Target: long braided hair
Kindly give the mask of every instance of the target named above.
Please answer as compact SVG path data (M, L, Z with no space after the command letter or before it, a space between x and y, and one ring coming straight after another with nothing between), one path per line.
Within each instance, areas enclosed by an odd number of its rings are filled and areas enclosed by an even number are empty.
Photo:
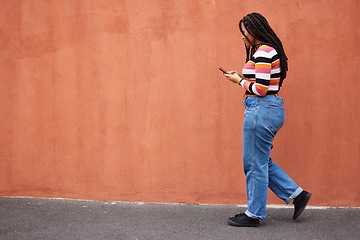
M280 57L280 65L281 71L279 87L281 87L284 79L286 78L286 74L288 67L287 61L288 59L286 55L282 44L280 40L270 26L265 17L258 13L252 13L247 15L241 19L239 23L239 27L241 32L248 42L252 45L250 48L246 47L247 57L248 62L250 58L255 52L259 46L265 44L275 48ZM242 30L241 25L242 23L246 30L256 39L262 42L261 44L255 44L251 43Z

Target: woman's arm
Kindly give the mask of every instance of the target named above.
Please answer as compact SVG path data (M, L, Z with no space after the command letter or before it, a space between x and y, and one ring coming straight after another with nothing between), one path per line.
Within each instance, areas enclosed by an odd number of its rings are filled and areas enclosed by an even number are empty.
M268 90L270 81L271 71L271 63L267 63L263 61L261 62L256 62L255 65L255 82L251 81L247 79L242 79L239 83L241 86L249 92L260 96L265 96Z
M248 62L244 68L247 69L254 74L253 78L241 80L239 84L249 92L261 96L265 96L269 88L271 78L272 62L278 58L277 51L273 48L268 46L261 46L256 52L253 57L253 61Z

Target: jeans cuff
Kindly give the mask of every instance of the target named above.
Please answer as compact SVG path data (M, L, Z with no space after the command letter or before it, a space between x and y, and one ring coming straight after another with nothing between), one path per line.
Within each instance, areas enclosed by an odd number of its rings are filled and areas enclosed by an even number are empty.
M288 204L300 194L303 190L301 187L298 187L298 188L289 198L284 201Z
M253 214L247 210L245 211L245 215L251 218L256 219L265 219L258 216Z

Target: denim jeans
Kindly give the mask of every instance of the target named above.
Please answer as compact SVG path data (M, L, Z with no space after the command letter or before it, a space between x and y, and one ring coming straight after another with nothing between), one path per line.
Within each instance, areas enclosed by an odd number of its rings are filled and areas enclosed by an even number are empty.
M279 166L274 163L270 157L270 153L273 146L273 139L282 126L285 120L285 110L283 104L283 99L279 96L272 96L256 97L248 97L244 99L245 111L245 118L243 126L243 165L246 178L247 197L248 205L245 214L250 217L264 219L266 215L266 208L268 189L269 188L281 199L288 204L303 191Z

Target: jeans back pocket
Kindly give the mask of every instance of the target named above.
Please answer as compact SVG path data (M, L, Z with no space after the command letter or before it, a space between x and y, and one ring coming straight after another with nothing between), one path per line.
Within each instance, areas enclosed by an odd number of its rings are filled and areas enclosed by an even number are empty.
M266 106L266 111L267 127L272 131L274 135L280 130L283 125L285 121L285 111L284 107L272 106Z

